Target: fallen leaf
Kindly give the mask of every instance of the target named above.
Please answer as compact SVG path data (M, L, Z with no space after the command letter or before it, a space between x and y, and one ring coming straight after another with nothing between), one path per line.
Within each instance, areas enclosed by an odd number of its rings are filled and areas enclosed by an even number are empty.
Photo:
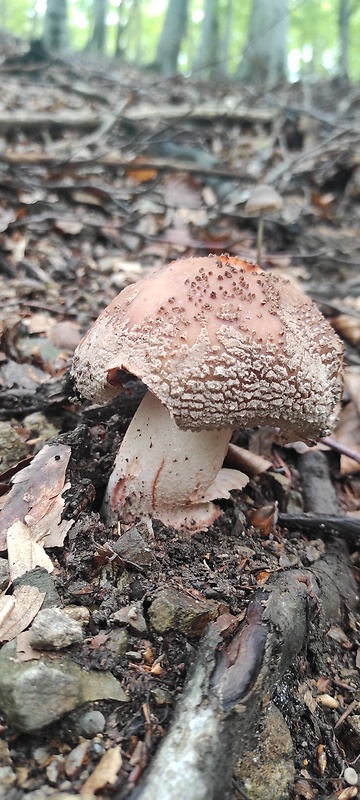
M167 207L188 208L197 209L203 205L202 188L198 180L191 175L184 173L178 173L169 175L163 179L162 185L164 200Z
M25 522L33 529L35 525L39 526L33 535L38 542L41 537L47 536L46 546L54 546L53 533L58 546L62 545L64 536L71 526L72 521L61 520L61 515L65 502L61 495L65 488L64 483L66 470L71 452L70 447L63 445L45 445L35 457L30 465L16 474L13 480L13 486L8 494L0 515L0 551L7 549L7 532L14 522Z
M14 638L28 627L40 609L46 593L40 591L37 587L33 586L23 585L14 590L12 596L2 595L0 599L0 613L8 608L8 613L3 614L2 624L0 626L0 642L8 641Z
M85 795L88 793L94 793L98 790L103 788L108 785L114 785L117 779L118 773L122 765L121 747L118 745L113 748L109 749L103 756L93 772L85 782L80 790L80 795Z
M225 465L234 469L237 469L249 476L251 478L268 470L274 466L271 461L258 454L234 444L230 442L225 460Z
M69 352L73 352L79 343L82 337L80 331L80 327L79 323L67 320L63 320L54 324L50 330L48 337L51 344L63 350L64 349Z
M43 656L43 652L39 650L32 648L29 642L30 634L30 630L25 630L17 635L16 652L16 662L21 663L29 661L38 660Z
M82 231L83 227L83 223L80 221L64 219L65 220L57 219L54 223L54 228L62 233L69 235L78 235Z
M7 543L10 578L11 582L38 566L45 568L50 574L53 570L53 564L51 560L44 550L43 546L33 539L31 530L28 526L18 520L8 529L7 536Z

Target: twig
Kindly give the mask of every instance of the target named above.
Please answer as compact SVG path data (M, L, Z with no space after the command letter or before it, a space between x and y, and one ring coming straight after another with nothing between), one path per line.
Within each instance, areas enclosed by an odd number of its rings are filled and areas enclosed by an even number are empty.
M341 454L345 455L349 458L360 464L360 454L350 448L330 437L325 437L320 440L330 448Z
M359 705L357 700L355 700L351 702L347 708L339 718L335 724L334 726L334 730L341 726L343 723L347 718L358 706Z
M348 517L341 515L330 515L305 513L301 514L294 514L280 513L278 519L279 524L284 526L289 529L298 529L302 530L306 533L314 533L318 535L321 533L332 534L339 534L356 545L360 544L360 519Z

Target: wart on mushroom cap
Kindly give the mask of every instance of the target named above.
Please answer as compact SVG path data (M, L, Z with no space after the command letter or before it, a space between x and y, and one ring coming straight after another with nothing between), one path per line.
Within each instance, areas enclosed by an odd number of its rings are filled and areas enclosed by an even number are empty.
M78 347L73 360L73 373L80 393L97 402L105 402L120 391L124 370L141 378L150 392L141 404L124 438L107 491L106 500L108 515L119 513L125 520L149 514L179 528L205 529L219 513L210 501L244 485L244 476L234 471L220 469L233 428L270 425L294 432L295 437L312 440L326 434L334 419L341 394L341 343L314 304L289 282L239 258L224 256L177 260L136 284L128 287L105 309ZM177 468L170 469L171 457Z

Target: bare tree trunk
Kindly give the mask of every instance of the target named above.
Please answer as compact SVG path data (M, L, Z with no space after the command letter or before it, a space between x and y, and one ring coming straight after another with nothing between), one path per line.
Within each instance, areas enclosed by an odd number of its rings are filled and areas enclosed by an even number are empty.
M122 58L126 52L131 61L134 61L136 65L140 65L142 60L142 17L141 0L132 0L128 13L126 18L122 16L121 5L119 9L119 17L116 35L116 40L114 58Z
M232 36L233 14L233 0L227 0L227 6L226 10L224 34L222 40L220 48L221 53L219 66L220 70L223 74L228 75L229 73L229 66L228 62L231 42Z
M187 22L188 0L169 0L168 6L163 27L158 44L155 60L156 65L164 75L171 75L177 72L177 62L182 39L185 33Z
M288 7L288 0L253 0L247 41L238 72L238 76L240 80L265 86L272 86L286 80L287 68L287 39L289 12Z
M94 20L92 36L89 42L89 49L103 55L105 50L106 38L106 24L107 0L93 0L93 20Z
M339 77L346 80L348 79L348 61L349 39L349 22L351 14L350 4L350 0L340 0L339 7L339 29L340 49L338 71Z
M194 65L194 69L201 72L205 78L206 73L211 76L216 71L216 63L219 58L220 49L219 46L218 7L218 0L205 0L204 15L201 32L201 41L198 55Z
M44 23L44 27L42 37L42 41L46 49L51 53L65 49L68 43L67 30L67 0L47 0L47 4Z

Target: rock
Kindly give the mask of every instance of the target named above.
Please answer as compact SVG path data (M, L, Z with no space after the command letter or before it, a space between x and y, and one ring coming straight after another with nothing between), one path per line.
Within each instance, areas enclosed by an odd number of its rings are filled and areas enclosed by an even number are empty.
M53 788L47 785L42 786L42 787L30 792L25 794L26 800L46 800L53 797L53 792L54 792Z
M61 424L59 420L51 420L41 412L33 412L25 417L23 421L24 427L31 431L32 437L36 437L38 440L35 452L41 449L45 442L57 436L61 429Z
M34 620L31 626L29 636L29 642L32 647L39 650L50 649L59 650L82 641L83 637L83 633L81 624L73 619L62 610L58 608L47 608L39 611Z
M156 558L148 544L138 531L135 526L124 533L122 535L113 545L113 550L122 558L145 569L156 563Z
M10 579L9 568L8 560L4 558L0 558L0 591L4 590L7 588Z
M9 422L0 421L0 471L4 472L28 455L28 449L24 440L14 429Z
M104 730L106 722L104 715L98 710L94 709L87 712L81 717L79 721L82 735L89 738L94 736L99 733L102 733Z
M160 634L173 629L179 630L186 635L193 636L200 636L208 624L217 618L220 614L228 611L228 607L221 603L214 601L202 599L196 599L176 589L160 589L155 595L149 609L149 617L152 625Z
M56 590L54 580L45 568L37 566L32 570L25 573L21 576L13 581L14 588L24 585L35 586L43 593L45 593L45 597L42 605L42 609L60 606L61 602L60 597Z
M69 605L63 608L64 613L66 614L74 620L80 623L84 627L88 625L91 619L91 615L89 609L84 606Z
M150 690L150 693L155 702L157 706L169 705L173 703L173 698L170 692L165 688L156 686Z
M292 741L289 730L281 713L274 705L270 704L265 716L264 726L256 746L256 750L247 752L238 763L235 770L235 779L242 783L246 793L250 800L289 800L289 787L293 784L295 776L295 769L292 755L293 751Z
M4 645L0 653L0 708L6 716L8 722L18 730L26 732L40 729L60 718L66 713L71 711L87 702L103 699L111 699L126 703L129 699L118 682L109 672L89 672L76 665L70 658L44 658L40 660L21 663L16 663L16 639Z
M132 604L124 607L110 616L110 622L128 626L133 633L144 636L147 632L147 625L143 613L143 607L141 602L136 602Z
M129 636L127 632L124 628L120 629L118 628L110 630L106 644L107 650L115 657L117 662L123 656L127 649Z
M343 776L346 783L350 786L355 786L358 784L359 778L358 774L355 769L351 767L347 767L344 771L344 775Z
M1 790L9 789L9 788L13 787L16 781L16 774L13 769L9 766L0 767L0 798L1 796ZM3 796L5 797L5 793Z

